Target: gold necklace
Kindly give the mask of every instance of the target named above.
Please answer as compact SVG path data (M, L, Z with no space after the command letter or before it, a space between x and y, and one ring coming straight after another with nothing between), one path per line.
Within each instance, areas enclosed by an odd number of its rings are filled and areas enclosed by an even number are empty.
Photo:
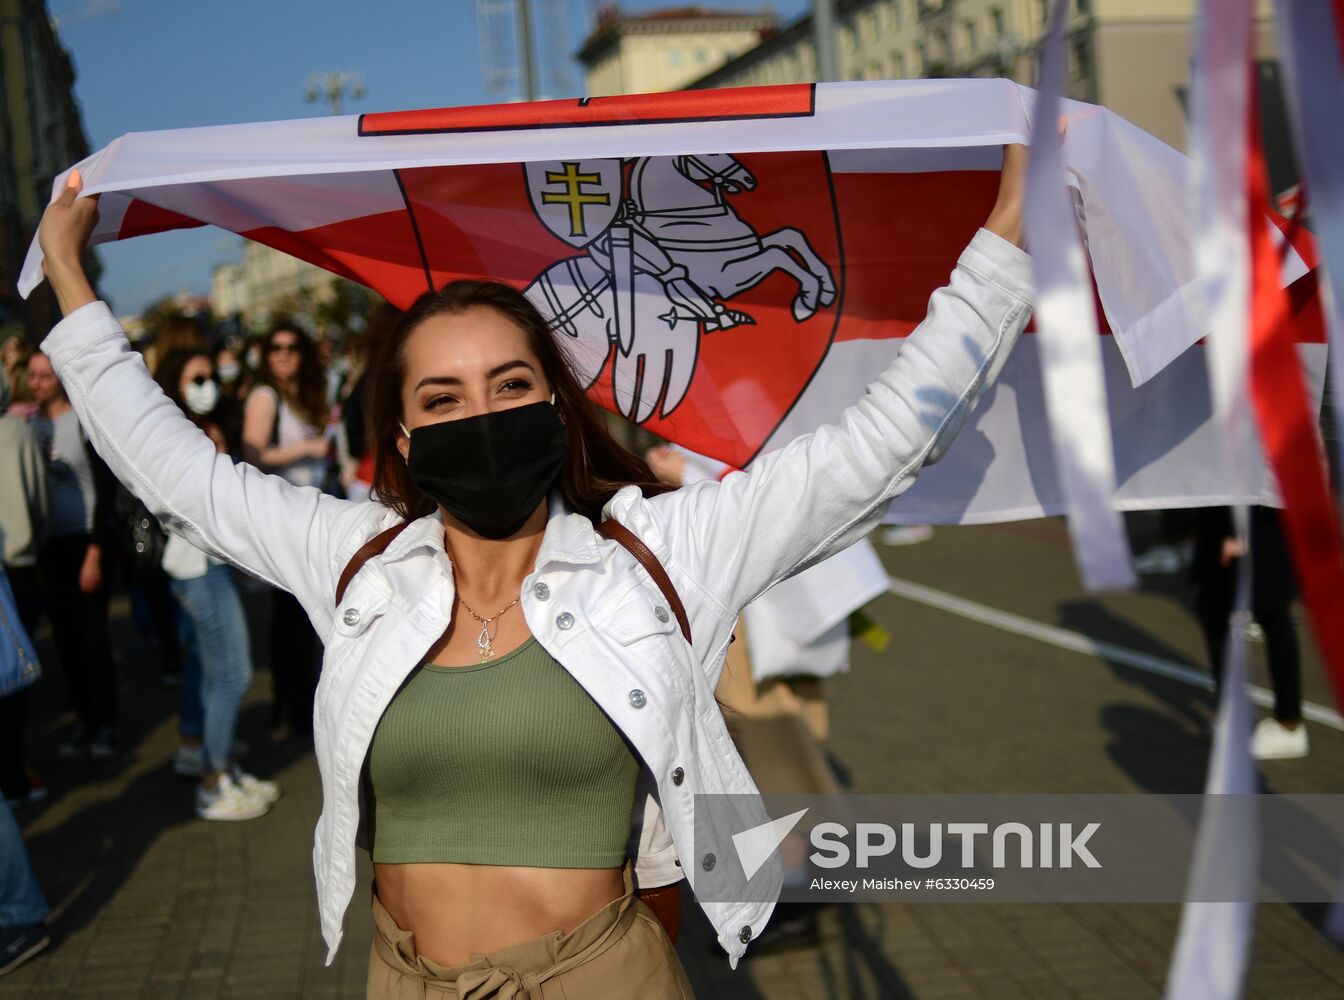
M520 597L516 597L512 602L494 616L487 619L476 613L458 594L458 599L464 609L477 621L481 623L481 629L477 638L478 649L481 663L487 662L497 656L492 645L493 638L490 634L489 627L491 622L497 623L502 616L520 601ZM498 636L498 626L496 625L495 635Z

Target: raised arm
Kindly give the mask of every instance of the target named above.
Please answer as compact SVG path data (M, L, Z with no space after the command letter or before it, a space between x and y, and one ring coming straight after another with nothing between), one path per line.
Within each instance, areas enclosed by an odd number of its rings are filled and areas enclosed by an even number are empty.
M186 535L198 547L296 595L321 627L332 611L338 567L363 537L374 532L382 519L376 505L341 502L311 488L298 488L245 464L236 465L157 387L105 304L98 302L81 266L80 256L97 214L93 199L76 200L77 187L71 187L46 210L39 232L45 256L44 267L66 317L43 343L92 444L120 480L170 529Z
M1021 249L1021 182L1026 152L1020 147L1008 147L999 199L987 222L961 256L948 284L933 294L925 321L903 342L898 356L839 420L753 461L750 471L731 473L718 482L706 481L649 500L654 519L674 560L691 573L726 608L736 613L774 583L855 542L879 522L891 500L910 487L922 466L940 458L984 391L996 377L1030 314L1030 260Z

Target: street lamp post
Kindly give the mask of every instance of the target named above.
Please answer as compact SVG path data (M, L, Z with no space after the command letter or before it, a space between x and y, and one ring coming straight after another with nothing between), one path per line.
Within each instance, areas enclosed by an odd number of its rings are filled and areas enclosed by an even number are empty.
M343 111L345 99L357 100L363 97L365 93L364 79L359 71L333 71L326 73L313 73L308 76L304 97L307 102L325 101L333 115L340 115Z
M834 19L833 0L813 0L813 18L814 40L817 56L817 82L832 82L838 79L834 32Z

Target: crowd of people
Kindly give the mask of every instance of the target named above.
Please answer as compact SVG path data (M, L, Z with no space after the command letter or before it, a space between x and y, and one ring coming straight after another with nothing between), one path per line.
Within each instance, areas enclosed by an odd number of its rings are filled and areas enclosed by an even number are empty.
M249 774L238 763L247 745L235 735L240 706L253 681L252 641L237 570L178 535L166 532L141 502L116 481L90 442L48 357L14 335L0 349L0 524L5 576L12 591L18 622L30 636L47 620L73 720L54 748L64 758L114 759L124 751L118 718L118 651L108 633L109 591L123 586L130 598L139 637L131 655L156 648L163 685L181 689L174 773L196 780L195 811L204 820L244 820L263 816L282 792L276 783ZM367 496L371 472L364 452L362 354L353 338L313 337L291 320L275 321L264 336L247 340L221 337L197 318L179 314L160 318L136 348L161 389L211 440L224 461L246 461L297 485L312 485L339 495ZM272 677L272 728L275 738L311 739L313 701L320 661L320 643L305 613L289 592L273 590L267 645ZM27 686L0 698L0 788L12 808L45 798L48 787L28 763Z

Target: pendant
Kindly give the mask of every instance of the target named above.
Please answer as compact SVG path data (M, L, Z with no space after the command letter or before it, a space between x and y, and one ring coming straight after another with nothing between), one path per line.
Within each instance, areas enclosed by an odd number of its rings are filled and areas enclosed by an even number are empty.
M483 624L482 628L478 636L477 641L480 658L480 662L484 663L494 658L496 655L492 647L491 638L488 631L488 622Z

